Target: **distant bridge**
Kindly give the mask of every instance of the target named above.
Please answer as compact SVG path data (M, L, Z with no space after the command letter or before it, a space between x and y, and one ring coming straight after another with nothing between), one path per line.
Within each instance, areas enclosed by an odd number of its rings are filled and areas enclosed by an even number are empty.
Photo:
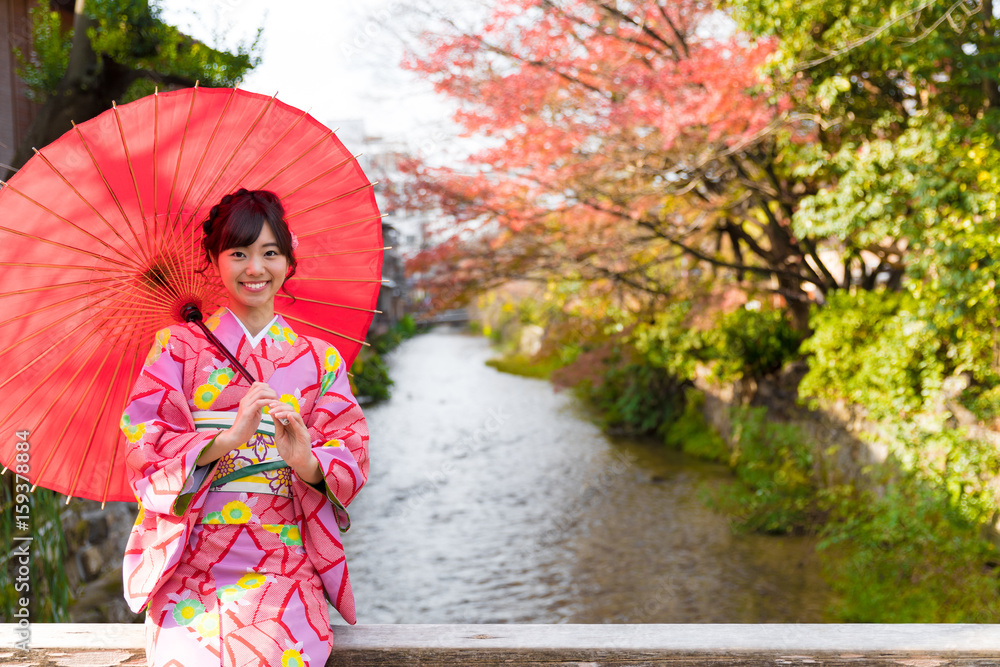
M471 319L466 309L452 309L416 317L415 319L417 326L430 326L444 324L467 324Z

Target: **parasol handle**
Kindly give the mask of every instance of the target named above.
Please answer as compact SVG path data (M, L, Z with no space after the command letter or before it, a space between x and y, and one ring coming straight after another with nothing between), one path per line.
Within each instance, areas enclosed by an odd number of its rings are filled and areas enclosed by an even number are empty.
M193 303L188 303L181 308L180 314L186 322L193 323L200 328L209 340L226 358L245 379L252 385L256 380L249 372L207 327L203 321L203 316L198 306Z

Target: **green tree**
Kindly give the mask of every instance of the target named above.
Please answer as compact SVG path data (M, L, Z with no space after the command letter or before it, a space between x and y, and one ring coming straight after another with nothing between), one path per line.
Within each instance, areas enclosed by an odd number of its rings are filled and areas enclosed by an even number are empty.
M996 384L1000 367L1000 341L997 318L1000 257L996 227L1000 166L994 140L1000 129L1000 21L994 17L994 2L937 2L933 0L811 0L791 6L776 0L734 0L727 5L742 29L759 39L778 38L770 76L795 92L799 113L816 119L815 142L784 147L782 160L792 172L811 175L819 188L802 199L791 220L796 236L820 235L846 247L845 266L862 286L869 289L883 278L891 289L904 289L919 299L928 327L949 334L948 372L971 372L977 386L988 388Z
M233 52L208 47L161 20L157 2L148 0L77 0L72 30L59 31L59 17L39 6L32 11L34 45L30 54L20 52L21 76L43 104L16 153L12 166L19 168L32 155L32 148L45 146L71 128L71 122L83 122L110 108L112 101L127 102L152 92L155 85L164 88L189 87L199 81L202 85L214 87L234 86L260 61L256 51L261 31L252 43L242 44Z

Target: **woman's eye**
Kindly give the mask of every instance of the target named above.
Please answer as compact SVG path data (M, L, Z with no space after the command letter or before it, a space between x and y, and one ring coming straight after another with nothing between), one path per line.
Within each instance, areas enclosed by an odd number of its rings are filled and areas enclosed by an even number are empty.
M235 251L231 253L231 257L237 258L241 258L245 256L243 252L237 251Z

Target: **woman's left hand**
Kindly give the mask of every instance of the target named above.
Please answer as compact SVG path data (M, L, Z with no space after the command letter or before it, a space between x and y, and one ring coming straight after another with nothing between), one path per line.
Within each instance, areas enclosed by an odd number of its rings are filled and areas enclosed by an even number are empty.
M317 484L324 478L318 461L312 453L309 431L301 415L288 404L275 401L269 404L269 413L274 420L275 434L275 445L281 458L289 465L302 480L310 484Z

